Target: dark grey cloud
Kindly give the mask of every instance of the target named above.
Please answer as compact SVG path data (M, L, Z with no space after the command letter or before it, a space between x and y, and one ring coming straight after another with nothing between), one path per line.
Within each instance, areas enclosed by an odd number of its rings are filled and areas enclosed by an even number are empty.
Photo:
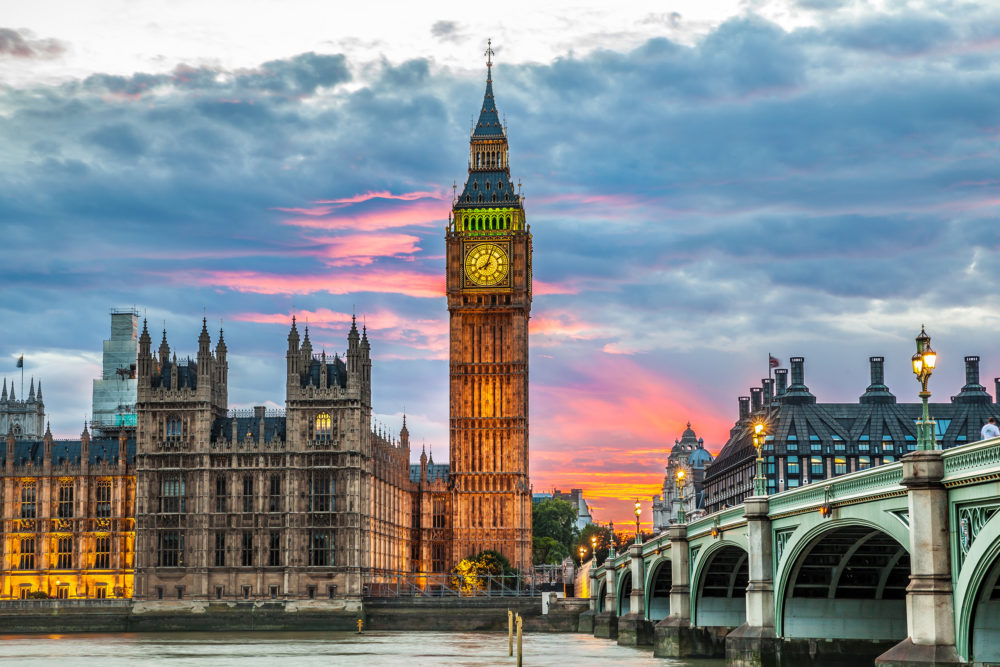
M58 40L50 38L38 39L28 30L17 30L9 28L0 28L0 58L7 57L30 59L49 59L58 57L67 50L65 44Z
M430 31L431 35L442 41L449 42L458 42L465 38L464 32L458 22L450 20L439 20L432 24Z
M955 309L1000 308L991 290L1000 277L995 215L1000 189L996 176L996 109L1000 107L1000 61L986 26L998 16L972 6L942 25L935 15L871 17L788 31L755 17L728 21L691 47L660 37L627 52L600 51L544 64L497 65L493 71L497 102L509 121L512 174L524 182L535 245L535 277L565 293L536 295L535 311L567 313L600 331L571 344L582 360L609 346L639 354L652 369L675 365L686 379L735 367L758 345L794 347L791 353L819 354L868 312L883 318L880 330L856 333L858 357L880 352L889 330L917 316L950 333L969 352L988 353L986 333L961 332ZM6 252L0 271L0 358L28 346L73 347L66 332L92 332L83 347L98 351L109 306L136 303L177 330L182 349L194 350L202 306L211 314L329 309L389 310L415 322L445 318L444 301L374 293L257 294L185 282L184 277L214 271L256 271L289 276L337 272L307 253L320 235L282 224L288 214L277 211L372 191L443 191L464 178L469 120L479 109L485 76L438 68L430 61L350 62L344 55L307 53L239 71L179 65L166 74L98 75L60 85L1 89L0 218ZM233 322L226 330L231 349L280 375L282 327ZM441 276L446 201L441 202L441 225L400 227L420 240L417 256L377 262ZM438 396L445 376L439 361L406 362L406 384L381 383L386 409L404 401L409 380L434 372ZM236 381L235 401L261 401L261 370ZM424 354L400 340L384 339L376 353L412 357ZM727 408L743 380L719 383ZM559 382L577 361L562 361L545 381ZM430 401L407 409L433 412ZM278 376L270 398L281 400Z

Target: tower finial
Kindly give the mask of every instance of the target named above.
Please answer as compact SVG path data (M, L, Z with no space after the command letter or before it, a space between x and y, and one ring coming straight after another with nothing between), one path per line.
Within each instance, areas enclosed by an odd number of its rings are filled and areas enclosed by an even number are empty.
M487 66L491 74L492 60L492 56L496 54L491 47L492 42L491 38L488 38L488 45L486 50L484 53L487 59Z

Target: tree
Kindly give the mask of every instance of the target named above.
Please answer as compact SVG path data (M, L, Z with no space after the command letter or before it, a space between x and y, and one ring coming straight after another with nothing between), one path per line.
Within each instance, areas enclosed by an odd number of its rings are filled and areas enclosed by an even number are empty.
M569 554L566 546L547 536L543 537L533 536L533 563L537 565L540 564L560 564Z
M568 552L578 536L578 531L576 527L577 511L573 504L562 500L552 499L546 499L532 505L532 527L534 536L551 538L563 546Z
M588 560L595 554L590 554L593 548L591 537L596 537L596 550L597 564L601 564L606 560L613 538L616 554L620 555L626 551L629 545L633 544L635 540L634 533L626 531L615 531L613 535L609 527L596 524L589 524L581 530L578 539L572 544L571 555L576 563L580 564L580 546L585 548L584 560ZM642 540L646 539L648 535L642 533Z
M506 556L499 552L492 550L486 550L477 554L463 558L452 570L452 584L460 590L462 594L475 595L480 591L503 587L504 576L517 575L518 571L512 567Z

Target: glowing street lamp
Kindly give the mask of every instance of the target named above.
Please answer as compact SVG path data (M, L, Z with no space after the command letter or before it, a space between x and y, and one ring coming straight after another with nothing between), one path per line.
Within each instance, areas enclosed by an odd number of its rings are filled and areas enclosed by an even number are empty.
M634 504L634 508L636 519L636 544L640 544L640 536L639 527L641 511L641 506L640 502L637 498Z
M579 548L580 562L582 567L582 565L584 560L585 552L586 554L586 549L582 544Z
M591 541L592 548L591 550L592 556L596 565L597 542L597 538L596 534L591 536Z
M762 450L764 439L764 433L765 427L762 422L756 422L753 426L753 445L757 452L756 463L756 475L754 478L754 496L763 496L767 495L766 486L766 481L763 470L763 461Z
M685 523L685 514L683 504L683 488L686 474L683 468L679 468L676 472L676 483L679 502L677 514L677 523L681 524Z
M928 400L931 395L927 387L930 378L936 365L936 353L930 346L931 339L922 326L920 334L915 338L917 351L911 358L913 371L921 385L920 397L922 402L922 419L917 422L918 428L918 435L917 450L934 450L936 446L931 430L935 422L930 419L928 409Z

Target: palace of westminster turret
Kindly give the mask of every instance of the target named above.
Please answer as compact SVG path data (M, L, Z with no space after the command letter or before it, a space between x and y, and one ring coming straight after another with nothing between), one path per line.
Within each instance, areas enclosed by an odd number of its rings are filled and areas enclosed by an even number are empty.
M450 464L435 464L424 452L413 465L405 415L396 436L373 426L371 342L352 320L344 358L314 352L307 330L290 318L287 340L284 410L230 408L228 398L229 353L221 329L214 342L204 319L193 358L170 346L165 329L156 349L147 324L134 309L112 311L111 339L105 341L102 376L93 385L93 418L73 440L55 440L46 424L40 382L20 401L5 379L0 405L0 437L7 436L0 457L0 598L131 598L150 601L267 599L300 600L361 597L366 585L394 575L448 572L460 559L486 549L502 551L517 569L531 567L531 499L528 475L528 321L531 299L531 234L509 173L506 134L494 105L491 57L480 118L471 135L467 185L453 203L446 236L448 307L451 319L450 408Z

